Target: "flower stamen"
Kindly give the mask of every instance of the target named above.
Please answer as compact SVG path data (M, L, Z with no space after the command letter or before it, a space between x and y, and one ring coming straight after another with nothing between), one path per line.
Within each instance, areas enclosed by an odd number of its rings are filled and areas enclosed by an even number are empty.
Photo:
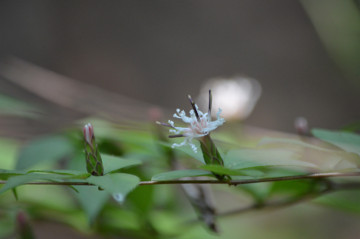
M168 123L164 123L162 122L156 121L156 125L157 124L167 127L175 129L176 128L172 125Z
M171 138L184 137L186 137L182 134L177 134L175 135L170 135L167 137Z
M211 120L211 116L212 102L212 97L211 88L209 91L209 101L208 112L208 116L209 120Z
M197 121L201 122L200 121L200 118L197 110L197 106L196 105L192 99L193 98L189 95L188 94L188 98L194 111L195 115L197 119Z

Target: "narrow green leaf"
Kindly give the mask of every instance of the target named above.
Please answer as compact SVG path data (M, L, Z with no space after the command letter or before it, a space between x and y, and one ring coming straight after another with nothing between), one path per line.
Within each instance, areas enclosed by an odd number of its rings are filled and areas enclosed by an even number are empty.
M211 176L213 175L209 172L204 170L192 169L187 169L183 170L179 170L166 172L158 174L153 176L151 180L156 181L161 181L172 180L187 177L207 176Z
M321 170L326 171L334 170L355 169L359 167L360 163L360 156L354 153L350 153L345 151L341 149L336 148L327 146L320 146L312 144L299 140L294 139L272 138L264 138L259 142L260 148L271 149L282 149L291 150L302 154L300 159L304 161L313 163L317 165Z
M0 189L0 194L8 190L24 184L36 181L62 181L65 177L61 175L51 174L41 174L29 173L31 174L26 174L17 176L9 177L5 185Z
M18 199L18 194L16 188L13 188L11 189L14 196L17 201L18 201L19 197Z
M120 157L116 156L107 155L105 154L101 154L102 159L103 163L104 169L105 174L116 171L120 169L129 167L139 165L143 162L142 161L135 159L124 159Z
M21 175L26 173L24 171L16 170L10 170L0 169L0 179L5 180L6 180L10 177Z
M202 169L207 170L217 174L220 174L234 176L246 176L246 174L239 170L235 170L228 168L225 167L221 165L214 165L208 164L210 165L203 165L199 167Z
M311 131L314 136L324 141L337 146L338 147L348 152L356 153L356 154L360 155L360 135L354 133L339 131L334 131L319 129L314 129Z
M84 179L90 176L90 174L84 171L70 170L30 170L26 173L37 173L50 174L63 175L64 177L64 179Z
M53 162L61 159L66 156L72 154L73 148L69 141L65 137L59 136L46 136L48 137L43 137L32 141L23 148L20 152L16 165L15 169L27 169L39 163L44 162Z
M313 202L317 203L331 207L349 212L360 214L360 191L338 191L340 192L335 192L330 194L324 195L313 200Z
M337 152L336 150L332 150L327 148L319 147L319 146L307 143L300 140L293 139L279 138L263 137L258 144L259 146L263 146L277 144L290 144L313 149L321 151L330 152Z
M113 174L107 174L103 176L91 176L85 180L88 182L98 186L103 189L107 192L113 195L116 200L120 202L123 202L127 194L137 187L139 182L140 182L139 178L134 175L130 174L120 173L117 173Z
M78 189L76 188L74 187L76 186L68 185L68 187L77 193L79 193Z
M29 173L45 173L52 174L67 175L72 176L81 175L85 173L86 172L83 172L75 170L30 170L26 172Z
M278 167L280 168L275 167L267 168L261 168L260 166L260 169L262 169L264 175L262 176L267 177L281 177L288 176L303 175L309 173L308 170L307 170L303 168L284 168Z

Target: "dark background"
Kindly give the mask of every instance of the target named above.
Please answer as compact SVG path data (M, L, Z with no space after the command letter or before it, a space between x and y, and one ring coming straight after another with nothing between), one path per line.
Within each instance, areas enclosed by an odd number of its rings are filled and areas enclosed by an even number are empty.
M221 76L229 77L241 74L257 79L262 85L263 93L253 113L246 122L251 125L292 132L294 117L301 116L308 118L311 127L320 127L337 129L358 119L360 115L359 107L360 97L358 85L344 74L330 57L301 2L284 0L247 0L237 1L195 0L169 1L165 0L147 1L15 1L0 1L0 56L5 59L9 56L15 56L72 78L82 81L144 101L170 108L186 108L188 103L185 96L189 93L196 96L202 83L210 78Z

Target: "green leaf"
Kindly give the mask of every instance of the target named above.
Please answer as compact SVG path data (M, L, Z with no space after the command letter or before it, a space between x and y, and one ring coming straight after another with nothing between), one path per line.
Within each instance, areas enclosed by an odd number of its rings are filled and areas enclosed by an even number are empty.
M323 171L342 170L355 169L360 166L360 156L356 154L347 152L340 149L327 146L329 145L322 144L323 146L314 145L303 141L294 139L274 138L264 138L259 142L260 148L271 149L284 149L293 151L301 154L300 160L301 160L315 164Z
M274 167L270 167L272 168L261 168L264 175L262 176L267 177L280 177L289 176L304 175L309 173L308 170L307 170L303 168L284 168L278 167L280 168Z
M9 177L6 183L0 190L0 194L8 190L24 184L36 181L61 181L66 178L65 177L61 175L51 174L41 174L31 173L27 174L17 176Z
M8 138L0 138L0 152L1 152L0 156L1 168L4 169L13 169L14 167L15 160L13 160L17 157L19 150L19 142L12 140Z
M10 177L21 175L25 174L25 172L24 171L16 170L10 170L0 169L0 179L5 180L6 180Z
M270 189L271 188L271 184L267 183L259 183L257 184L245 184L237 186L236 188L246 193L251 196L256 203L261 204L268 198Z
M354 122L349 124L342 127L342 131L353 132L359 131L360 129L360 121L356 121L358 122Z
M52 174L63 175L67 176L66 179L84 179L90 176L90 174L84 171L70 170L30 170L26 173L43 173Z
M123 202L127 194L137 187L140 181L138 177L134 175L130 174L120 173L117 173L113 174L107 174L103 176L91 176L85 180L88 182L98 186L103 189L107 192L113 195L114 198L119 202Z
M349 212L360 214L360 191L339 191L330 194L324 195L313 200L313 202L317 203L331 207Z
M59 136L46 136L48 137L43 137L32 141L21 150L16 165L15 169L27 169L33 166L42 162L53 162L61 159L66 156L71 154L73 152L73 148L69 141L65 137Z
M286 166L299 167L304 167L317 168L317 166L311 163L302 161L297 159L299 155L293 152L288 150L276 149L242 149L238 150L232 150L228 152L224 160L225 167L232 169L242 169L258 167Z
M139 165L143 162L142 161L135 159L124 159L120 157L103 154L101 154L102 159L103 163L104 169L105 174L116 171L120 169L129 167Z
M121 156L122 155L125 153L123 149L122 150L122 146L118 140L115 140L107 138L97 138L98 146L99 150L100 148L101 153L111 155Z
M164 181L177 179L187 177L207 176L211 176L212 174L207 171L194 169L187 169L183 170L178 170L161 173L153 176L151 180L156 181Z
M67 175L71 176L74 175L78 175L86 173L84 172L83 172L75 170L30 170L26 172L29 173L47 173L52 174Z
M158 151L156 144L155 144L153 135L151 133L148 128L145 130L116 130L115 132L113 126L111 129L112 132L105 132L104 137L108 138L112 135L115 140L119 142L120 141L122 146L125 151L130 152L138 152L149 153L153 154ZM141 128L144 126L138 126L137 127ZM136 122L131 122L134 123Z
M79 193L75 193L75 195L79 202L81 206L87 215L89 220L90 224L93 224L96 218L101 210L104 206L105 202L106 203L110 196L107 192L98 190L98 186L74 186L74 187L78 192Z
M321 147L304 142L300 140L292 139L281 138L263 137L258 144L260 146L272 145L275 144L275 145L282 144L290 144L313 149L321 151L332 152L337 152L337 151L326 148Z
M354 133L338 131L332 131L320 129L314 129L311 131L314 136L324 141L337 146L338 147L348 152L356 153L356 154L360 155L360 135Z
M14 196L17 201L19 200L18 194L16 188L13 188L11 189Z
M214 165L208 164L210 165L203 165L199 167L202 169L204 169L213 172L213 173L233 176L242 176L247 175L246 172L243 172L239 170L235 170L228 168L225 167L221 165Z
M314 191L317 181L315 180L294 180L290 181L283 181L273 182L272 185L270 192L271 195L286 195L294 197L299 197Z
M180 152L192 158L197 160L203 164L205 164L202 153L199 150L196 154L189 146L185 146L183 147L177 147L173 149L176 152ZM169 148L172 148L172 144L174 143L160 142L158 143ZM199 149L200 147L198 142L194 142L194 144L198 146Z
M151 213L154 206L154 203L155 187L137 187L128 195L127 200L132 207L131 206L131 211L135 212L136 213L140 216L140 218L147 220L149 214ZM143 199L146 198L146 200Z

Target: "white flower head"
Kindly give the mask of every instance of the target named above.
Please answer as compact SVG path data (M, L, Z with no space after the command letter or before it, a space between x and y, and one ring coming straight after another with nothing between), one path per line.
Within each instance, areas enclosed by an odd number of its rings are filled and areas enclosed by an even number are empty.
M168 123L163 123L157 122L157 123L170 128L169 132L174 134L169 136L170 138L181 137L185 137L185 140L181 144L174 143L172 146L173 148L183 146L187 144L191 146L192 150L196 153L197 149L196 145L191 142L195 138L199 138L207 135L225 122L225 119L220 117L221 109L219 108L216 116L216 120L214 121L211 120L211 113L212 101L211 90L209 90L209 105L208 112L204 113L199 110L198 107L193 101L190 95L188 97L193 109L189 113L189 118L186 114L184 110L177 109L173 117L181 119L184 123L190 124L188 127L176 127L173 121L169 120Z

